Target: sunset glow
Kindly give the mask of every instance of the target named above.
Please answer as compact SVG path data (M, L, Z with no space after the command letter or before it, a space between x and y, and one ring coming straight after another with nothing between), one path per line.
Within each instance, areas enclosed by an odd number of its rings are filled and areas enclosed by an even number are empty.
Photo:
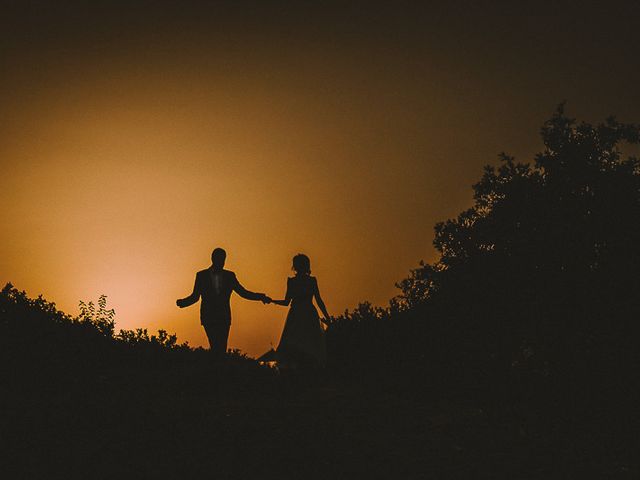
M515 82L498 75L504 56L515 58L523 52L492 52L490 36L479 39L481 56L446 40L438 23L419 25L390 41L372 23L353 35L346 26L318 33L313 28L322 18L296 24L296 43L289 40L286 21L275 34L260 30L257 13L248 27L234 21L221 28L181 16L174 25L168 12L162 37L141 22L123 26L112 38L85 28L73 38L46 29L35 42L30 40L38 25L16 25L14 52L3 59L2 99L3 117L0 121L0 203L0 279L34 295L41 293L68 313L76 313L78 300L93 300L103 293L117 313L117 328L164 328L194 346L207 345L196 308L177 310L174 300L191 292L195 271L208 267L211 250L218 245L228 250L227 265L247 288L281 297L294 253L308 253L329 311L336 315L364 300L383 305L398 292L393 285L422 259L433 260L432 225L455 214L471 202L470 186L501 149L528 156L540 147L531 134L557 103L571 93L577 114L602 116L611 113L590 102L589 88L562 68L549 84L529 65L523 65ZM230 345L255 356L277 342L285 317L284 309L234 298ZM605 105L624 116L626 103L613 97ZM561 62L562 52L550 52L550 63ZM527 52L534 58L538 49L532 43Z

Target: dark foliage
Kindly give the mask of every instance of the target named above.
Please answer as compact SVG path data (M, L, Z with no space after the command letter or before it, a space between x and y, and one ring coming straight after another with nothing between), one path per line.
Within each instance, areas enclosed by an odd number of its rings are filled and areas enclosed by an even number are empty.
M273 372L237 351L231 352L225 362L213 362L208 351L177 344L176 337L160 330L157 335L149 335L146 329L115 331L114 311L107 309L105 296L100 297L98 304L80 302L80 316L73 317L58 310L55 305L40 297L32 300L8 283L0 293L0 453L5 478L109 478L121 474L177 473L172 464L153 467L163 449L160 441L175 446L171 436L181 418L189 417L188 426L193 429L187 444L194 448L200 442L205 442L208 434L195 424L204 407L212 403L219 407L237 402L239 398L259 396L266 397L274 393Z

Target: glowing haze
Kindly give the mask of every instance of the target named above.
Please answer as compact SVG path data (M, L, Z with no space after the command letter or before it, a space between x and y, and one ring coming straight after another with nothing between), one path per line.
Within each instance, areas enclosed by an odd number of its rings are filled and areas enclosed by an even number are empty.
M526 41L517 27L495 32L502 19L494 14L484 30L473 23L473 13L375 12L359 16L356 9L311 14L286 8L182 9L162 3L149 15L145 8L93 11L71 3L60 9L21 10L17 5L4 26L1 91L3 115L0 121L0 282L10 281L33 296L42 293L64 310L75 314L78 300L92 300L104 292L117 312L117 328L164 328L193 345L206 344L196 308L177 310L174 300L191 292L196 270L208 267L211 250L220 245L228 251L227 265L247 288L281 298L294 253L308 253L330 312L337 314L365 299L381 305L396 293L394 286L421 259L432 260L432 224L457 213L470 201L470 186L500 150L529 155L538 148L536 130L558 101L567 97L576 116L639 115L626 101L637 82L634 71L623 71L612 81L607 64L616 60L593 55L566 63L566 53L586 38L596 46L599 39L575 31L559 47L531 25L522 27L539 42ZM277 343L286 312L284 308L234 298L230 346L257 355ZM579 73L596 68L588 83Z

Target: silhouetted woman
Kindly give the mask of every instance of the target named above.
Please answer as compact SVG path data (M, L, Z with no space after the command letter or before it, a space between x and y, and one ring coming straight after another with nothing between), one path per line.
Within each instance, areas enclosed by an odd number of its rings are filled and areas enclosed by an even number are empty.
M321 325L318 313L312 302L314 297L319 308L324 316L323 322L328 323L329 316L320 294L316 278L311 275L310 258L303 254L298 254L293 259L293 264L292 268L295 272L295 277L288 278L286 294L284 300L273 300L273 303L284 306L291 305L277 350L279 364L292 367L301 365L310 366L324 366L326 362L326 349L323 329Z

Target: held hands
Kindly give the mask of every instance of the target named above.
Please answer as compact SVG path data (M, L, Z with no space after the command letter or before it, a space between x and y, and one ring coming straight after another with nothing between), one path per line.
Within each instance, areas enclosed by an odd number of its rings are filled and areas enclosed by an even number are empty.
M272 299L268 296L265 294L264 293L261 300L263 304L268 304L272 303Z

